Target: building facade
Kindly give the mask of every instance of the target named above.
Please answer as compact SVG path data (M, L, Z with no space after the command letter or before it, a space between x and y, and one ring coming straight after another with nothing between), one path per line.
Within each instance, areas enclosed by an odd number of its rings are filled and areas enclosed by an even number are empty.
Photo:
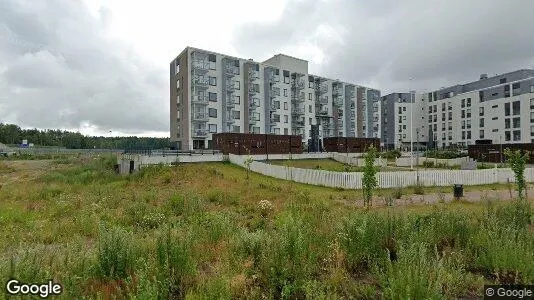
M212 134L226 132L295 135L300 135L305 143L310 139L340 136L355 137L380 137L381 120L380 115L380 91L350 83L309 74L307 61L281 54L276 55L263 62L239 58L187 46L170 65L170 128L171 140L178 149L185 150L213 148ZM318 136L312 136L314 127Z
M529 143L534 142L534 70L520 70L490 77L484 74L476 81L444 88L427 93L392 93L381 98L382 112L382 130L381 134L384 147L407 149L412 141L415 149L419 143L423 147L431 148L464 147L475 144L475 140L491 140L493 144L506 143Z

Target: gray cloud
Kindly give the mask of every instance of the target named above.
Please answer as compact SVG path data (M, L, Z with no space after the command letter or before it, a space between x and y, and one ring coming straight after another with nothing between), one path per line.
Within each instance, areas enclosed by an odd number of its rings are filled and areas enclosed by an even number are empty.
M133 54L132 49L122 42L108 38L106 34L112 15L107 9L100 9L98 17L94 17L81 1L66 1L52 0L44 2L9 0L0 0L0 77L0 121L14 122L25 127L50 128L78 128L83 125L95 126L99 131L113 130L128 133L155 131L168 131L167 70L154 67Z
M235 31L234 45L247 57L257 55L263 57L302 45L305 40L323 51L326 59L319 65L311 64L310 71L345 80L377 87L384 92L430 89L477 79L480 73L497 74L520 68L534 68L534 41L532 37L534 2L517 0L504 2L480 0L467 1L455 0L448 1L426 0L400 1L385 0L379 1L347 0L314 1L300 0L290 0L281 17L273 23L248 23ZM321 25L329 25L341 36L341 42L336 38L322 40L312 37L312 33Z

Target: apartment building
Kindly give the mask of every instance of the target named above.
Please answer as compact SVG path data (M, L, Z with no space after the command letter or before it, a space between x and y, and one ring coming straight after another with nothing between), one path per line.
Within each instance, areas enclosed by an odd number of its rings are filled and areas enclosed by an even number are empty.
M490 77L485 74L481 75L479 80L473 82L446 87L429 93L394 93L382 97L382 129L383 142L387 147L404 148L413 140L409 137L414 127L420 131L419 141L430 148L436 147L441 148L453 146L463 147L474 144L476 140L490 140L494 143L529 143L534 142L534 69L524 69ZM413 143L416 143L418 137L414 135Z
M305 143L312 138L320 139L335 136L380 137L380 91L354 84L326 78L308 73L308 61L281 54L276 55L263 62L240 58L191 47L186 47L179 56L170 63L170 127L171 141L175 143L178 149L185 150L212 148L213 144L211 134L225 132L286 134L300 135Z
M428 131L425 110L428 102L427 95L418 93L412 91L408 93L392 93L385 96L381 97L381 138L382 146L388 149L411 149L412 143L415 150L426 147L428 138Z

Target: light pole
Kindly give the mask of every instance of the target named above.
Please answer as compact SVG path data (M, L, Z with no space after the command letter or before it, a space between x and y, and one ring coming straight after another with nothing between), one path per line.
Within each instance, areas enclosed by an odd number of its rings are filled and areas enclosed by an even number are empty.
M419 170L418 166L419 162L419 128L416 129L417 137L417 149L418 151L416 163L417 180L417 185L419 185Z
M413 97L413 93L414 92L410 91L410 144L411 160L410 167L412 171L413 169L413 126L413 113L414 105L413 101L414 101ZM413 78L410 78L410 82L412 79Z

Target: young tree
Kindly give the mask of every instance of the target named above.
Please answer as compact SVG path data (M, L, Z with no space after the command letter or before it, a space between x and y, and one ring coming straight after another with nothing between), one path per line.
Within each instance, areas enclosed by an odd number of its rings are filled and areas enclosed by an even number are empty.
M250 153L250 150L246 148L244 149L249 153L244 161L244 165L246 168L246 178L248 181L249 177L250 167L251 164L254 160Z
M371 145L368 150L364 155L364 164L362 182L362 188L364 199L364 204L369 206L372 199L372 193L375 188L378 187L378 181L376 175L379 169L375 165L375 161L377 157L377 150Z
M518 192L519 199L524 199L525 184L524 175L525 165L529 158L529 154L530 153L526 152L522 154L520 150L513 151L507 148L503 151L511 168L514 173L516 188Z

